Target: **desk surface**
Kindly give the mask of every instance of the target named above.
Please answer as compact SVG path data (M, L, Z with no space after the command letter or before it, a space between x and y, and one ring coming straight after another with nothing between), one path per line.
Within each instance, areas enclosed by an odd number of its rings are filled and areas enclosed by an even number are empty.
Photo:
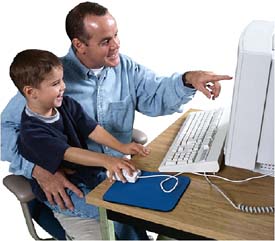
M158 224L213 239L264 240L274 240L274 215L270 214L254 214L244 213L234 209L216 190L209 185L203 177L198 176L191 174L184 174L191 178L191 183L174 210L170 212L162 212L106 202L102 200L103 195L111 185L109 181L105 181L97 187L85 197L87 202L113 211ZM271 176L265 178L257 179L244 183L235 184L212 178L212 182L219 186L235 203L242 203L253 206L274 206L274 180ZM149 171L157 171L159 165L171 144L188 112L187 112L149 144L151 151L150 155L146 158L138 157L134 157L137 168ZM241 179L257 175L256 173L241 169L231 167L223 166L218 175L236 179Z

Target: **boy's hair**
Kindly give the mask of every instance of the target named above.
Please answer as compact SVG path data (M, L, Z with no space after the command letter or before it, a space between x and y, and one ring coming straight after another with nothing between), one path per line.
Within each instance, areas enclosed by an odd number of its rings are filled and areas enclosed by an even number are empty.
M108 9L101 5L97 3L91 2L83 2L74 7L68 14L66 18L66 30L67 34L71 41L75 38L77 38L81 41L85 43L89 40L91 36L87 33L84 24L84 20L86 16L91 15L99 16L103 16L108 13Z
M10 67L10 76L15 85L24 96L23 89L26 86L30 86L38 88L41 82L45 79L46 75L50 73L54 67L62 67L62 63L58 57L52 53L48 51L35 49L29 49L18 53L15 57Z

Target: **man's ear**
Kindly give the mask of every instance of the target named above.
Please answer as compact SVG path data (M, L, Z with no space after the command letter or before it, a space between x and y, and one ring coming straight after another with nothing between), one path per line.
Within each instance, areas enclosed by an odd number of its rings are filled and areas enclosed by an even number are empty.
M34 87L30 86L24 86L23 91L24 94L26 98L31 99L36 99L37 97L36 89Z
M72 44L76 50L78 52L83 54L85 51L84 46L85 48L86 44L77 38L75 38L72 40Z

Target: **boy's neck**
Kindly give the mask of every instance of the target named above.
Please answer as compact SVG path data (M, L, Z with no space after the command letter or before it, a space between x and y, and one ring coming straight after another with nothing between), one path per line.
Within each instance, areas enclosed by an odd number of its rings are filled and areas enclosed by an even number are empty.
M54 108L50 108L48 109L42 108L39 106L33 105L33 104L28 102L27 105L28 109L34 113L41 116L46 117L50 117L55 115L56 113L56 109Z

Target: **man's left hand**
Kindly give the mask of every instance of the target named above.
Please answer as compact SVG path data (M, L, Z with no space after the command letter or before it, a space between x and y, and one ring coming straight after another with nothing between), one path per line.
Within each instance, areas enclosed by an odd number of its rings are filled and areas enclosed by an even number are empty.
M215 73L207 71L190 71L185 73L185 82L186 84L190 84L195 88L203 93L206 97L210 99L210 98L214 99L218 97L220 93L221 87L219 81L224 80L228 80L232 79L232 77L227 75L216 75Z

